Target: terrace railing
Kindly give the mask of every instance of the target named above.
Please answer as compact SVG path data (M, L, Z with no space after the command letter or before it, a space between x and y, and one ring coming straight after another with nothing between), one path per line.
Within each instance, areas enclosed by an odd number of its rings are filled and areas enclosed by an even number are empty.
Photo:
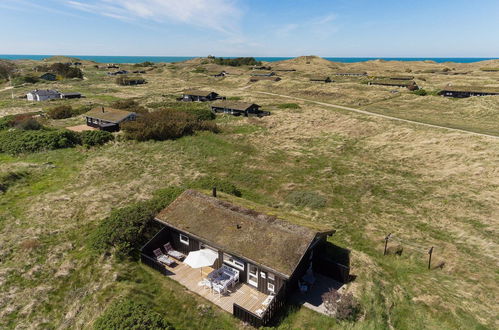
M168 271L163 265L153 258L143 253L141 253L141 262L158 271L164 275L168 275Z
M274 316L277 311L284 306L285 300L285 289L283 286L279 291L274 297L262 315L260 316L242 307L236 303L233 304L233 315L237 318L257 328L266 325Z

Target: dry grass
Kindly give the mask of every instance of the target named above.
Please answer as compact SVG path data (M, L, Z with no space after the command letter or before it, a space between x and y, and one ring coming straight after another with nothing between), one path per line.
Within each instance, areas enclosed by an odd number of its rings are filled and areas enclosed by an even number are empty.
M77 105L105 100L96 89L113 90L105 95L117 97L136 96L141 104L170 100L172 95L186 88L207 87L227 96L241 96L243 101L257 102L274 114L259 120L221 116L216 121L225 129L222 135L202 134L173 141L136 143L114 142L97 149L69 149L16 157L0 155L0 172L23 166L37 173L24 184L13 187L0 199L0 285L0 326L8 328L87 328L113 298L135 292L146 283L158 283L165 291L152 294L159 297L166 292L176 298L197 301L178 287L141 269L132 271L143 283L116 280L119 274L137 266L117 263L109 258L92 259L86 250L85 241L88 231L113 208L149 198L154 190L205 175L226 177L242 189L244 197L273 209L306 218L310 222L337 228L334 242L352 249L352 272L358 279L346 288L361 299L367 312L356 327L372 328L380 324L397 328L471 328L481 324L489 328L498 327L497 287L499 196L499 146L496 140L459 133L453 133L339 111L299 101L300 109L278 109L281 100L251 92L264 89L290 94L311 93L306 97L350 105L373 103L370 107L396 109L398 113L420 112L429 118L438 117L431 109L438 109L464 123L473 122L473 129L490 129L489 122L496 122L497 97L456 100L412 95L401 89L396 97L386 88L362 85L352 79L326 85L309 84L300 72L285 73L297 81L260 82L247 88L247 75L216 78L192 72L199 63L162 66L146 76L149 84L139 87L117 87L111 80L92 85L102 74L92 72L93 78L83 82L61 83L60 88L81 89L89 98L74 101ZM298 70L317 71L326 64L332 68L403 73L410 67L413 71L444 67L448 64L378 62L347 65L300 59L295 65ZM456 83L493 82L495 73L477 72L483 64L451 64L459 71L473 71L470 76L416 75L424 78L429 89L450 79ZM315 191L327 197L327 206L319 211L294 207L283 202L289 193L298 189ZM283 319L282 327L341 327L304 310ZM10 93L1 92L2 113L22 112L43 106L10 99ZM382 257L383 237L391 231L405 249L402 256ZM435 265L445 260L445 267L429 272L425 270L426 249L435 245ZM177 322L180 316L168 315ZM224 319L218 312L215 319Z

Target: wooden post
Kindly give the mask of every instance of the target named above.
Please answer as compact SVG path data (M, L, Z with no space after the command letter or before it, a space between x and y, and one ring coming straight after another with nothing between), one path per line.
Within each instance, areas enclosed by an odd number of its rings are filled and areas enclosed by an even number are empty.
M212 190L212 195L213 197L217 197L217 194L216 187L213 187Z
M431 268L431 260L434 247L431 247L428 252L429 256L428 267L429 271Z
M387 253L387 245L389 238L390 240L391 234L390 232L385 238L384 253L385 256Z

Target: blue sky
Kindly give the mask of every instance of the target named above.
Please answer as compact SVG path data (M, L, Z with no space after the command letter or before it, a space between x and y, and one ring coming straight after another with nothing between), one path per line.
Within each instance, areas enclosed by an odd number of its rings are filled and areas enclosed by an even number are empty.
M0 0L0 54L36 54L190 56L286 56L313 55L337 57L499 57L499 0L421 0L415 1L395 0L106 0Z

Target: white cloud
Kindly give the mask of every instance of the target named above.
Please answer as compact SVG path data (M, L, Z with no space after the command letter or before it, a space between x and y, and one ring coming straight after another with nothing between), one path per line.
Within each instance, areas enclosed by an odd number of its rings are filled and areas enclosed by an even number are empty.
M234 0L100 0L84 1L69 0L64 3L79 10L124 20L135 20L139 19L150 20L157 22L171 22L187 24L216 30L231 34L235 31L242 14L237 8Z

